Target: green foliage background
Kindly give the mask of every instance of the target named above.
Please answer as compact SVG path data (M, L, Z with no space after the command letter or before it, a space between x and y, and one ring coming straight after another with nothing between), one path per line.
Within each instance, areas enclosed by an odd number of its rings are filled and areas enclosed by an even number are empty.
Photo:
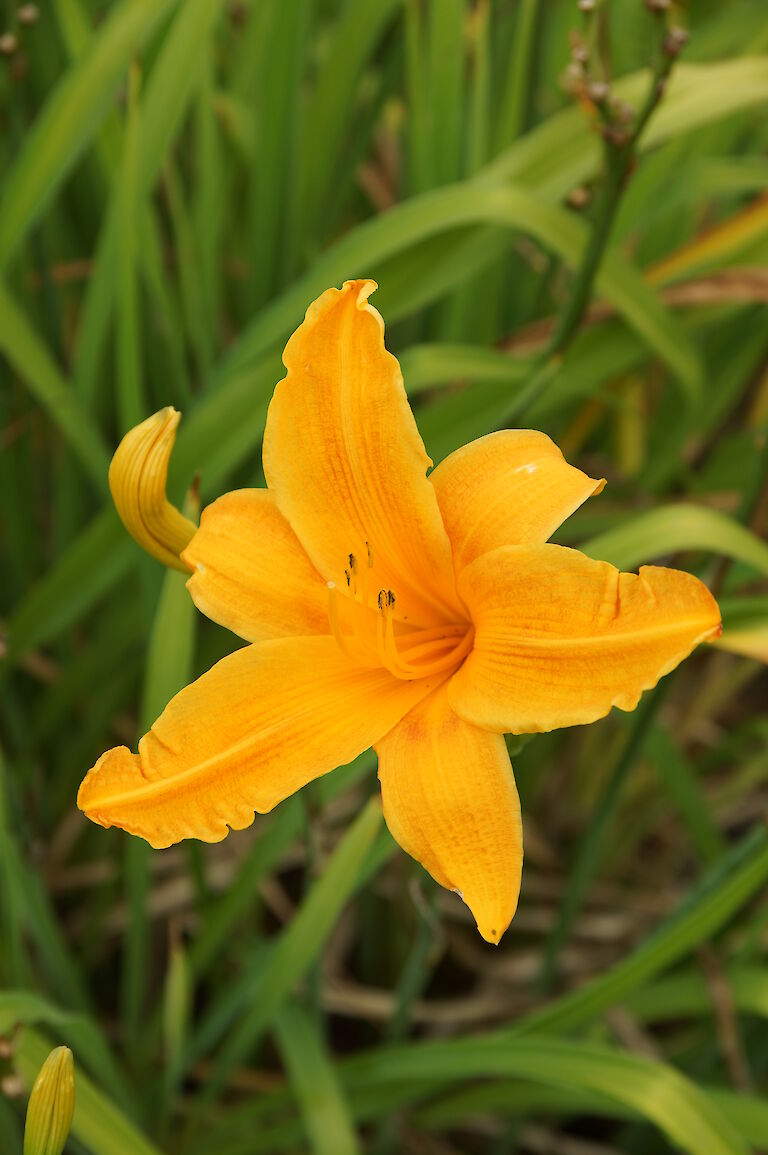
M106 746L134 741L174 692L235 644L194 612L179 574L161 574L124 533L109 503L106 466L121 432L169 402L184 411L171 484L179 501L197 472L203 499L260 479L260 436L284 341L318 292L351 276L371 276L429 450L436 461L462 442L506 423L542 428L609 489L566 524L557 539L627 567L664 557L698 573L719 592L727 626L767 645L768 324L768 11L763 0L693 0L674 7L693 37L641 142L596 282L598 303L544 390L526 391L536 353L563 307L591 225L602 154L592 118L558 86L581 18L573 0L44 0L34 21L6 0L0 72L0 605L5 653L0 668L0 1029L13 1038L0 1097L1 1151L20 1152L23 1109L15 1074L28 1082L55 1041L74 1048L79 1092L70 1152L103 1155L404 1152L739 1153L768 1149L768 983L766 674L758 660L709 648L667 679L634 715L613 716L592 727L541 736L513 753L525 818L526 862L520 911L498 950L481 942L457 897L437 891L382 829L371 755L327 777L219 846L186 845L163 853L85 823L73 804L81 776ZM622 97L637 107L647 88L655 25L641 0L598 3L598 48Z

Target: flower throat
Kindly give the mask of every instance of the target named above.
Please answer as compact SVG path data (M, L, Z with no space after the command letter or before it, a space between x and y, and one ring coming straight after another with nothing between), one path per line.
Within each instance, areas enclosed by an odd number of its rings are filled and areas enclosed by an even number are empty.
M366 541L367 563L361 568L355 553L348 554L349 568L345 569L346 591L341 591L334 582L329 582L329 618L333 634L341 650L355 663L372 668L383 666L399 679L410 680L447 673L460 664L472 648L473 630L469 624L451 623L429 628L414 627L396 616L396 594L390 589L380 589L374 593L372 586L373 548Z

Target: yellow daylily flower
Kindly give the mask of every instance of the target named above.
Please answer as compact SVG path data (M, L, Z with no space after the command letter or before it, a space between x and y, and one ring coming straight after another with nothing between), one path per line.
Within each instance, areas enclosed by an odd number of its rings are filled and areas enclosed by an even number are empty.
M442 885L461 893L485 939L497 943L516 911L523 862L520 806L503 734L536 732L595 721L616 706L627 711L698 644L720 632L720 613L708 589L692 575L655 566L630 575L569 549L545 543L557 526L605 483L570 466L547 436L529 430L502 430L470 443L445 459L433 472L405 394L398 361L385 349L383 319L367 302L375 283L357 280L325 292L311 307L283 353L287 374L274 390L264 434L263 463L268 488L230 492L209 506L180 558L193 571L187 587L200 610L250 643L227 657L173 699L133 754L124 746L105 753L80 787L78 804L95 823L118 826L161 848L188 837L216 842L314 779L373 746L378 756L385 819L394 837Z

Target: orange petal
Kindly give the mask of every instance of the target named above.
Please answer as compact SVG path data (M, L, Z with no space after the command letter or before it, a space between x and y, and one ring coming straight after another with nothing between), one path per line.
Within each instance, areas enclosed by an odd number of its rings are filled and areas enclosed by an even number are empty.
M544 433L515 429L495 432L467 444L444 459L430 476L451 543L457 575L476 558L501 546L544 543L561 523L590 496L601 491L606 481L593 479L567 463L558 447Z
M449 699L454 709L467 720L494 731L535 732L591 722L607 714L613 706L633 711L641 695L687 656L698 643L720 634L720 614L714 598L698 579L685 572L651 566L641 567L639 575L622 573L607 563L593 560L576 551L553 545L506 547L479 558L461 574L460 589L475 623L474 649L449 684Z
M350 553L365 563L368 542L372 550L372 590L391 589L397 598L398 616L419 624L433 624L460 613L455 596L450 547L433 489L425 474L430 464L407 400L397 360L385 350L383 319L366 301L376 286L372 281L347 282L341 291L329 288L308 310L304 321L287 344L283 357L288 374L277 386L268 412L263 449L264 472L279 506L322 576L344 588Z
M194 572L187 585L196 606L210 618L251 642L277 637L325 634L329 632L327 587L305 553L288 523L277 508L273 497L266 489L244 489L226 494L203 510L200 527L181 557Z
M384 670L354 667L341 653L334 639L330 638L283 638L246 647L223 659L204 676L178 694L140 742L138 756L121 746L105 753L80 786L78 805L92 820L104 826L117 826L142 837L158 848L192 837L211 842L225 838L229 828L242 829L251 824L255 811L265 812L310 781L355 757L385 733L436 683L399 681Z
M465 722L451 710L444 686L420 703L376 745L385 819L392 835L405 850L419 861L442 886L457 891L472 911L482 937L497 944L515 914L520 886L523 854L520 804L504 739Z

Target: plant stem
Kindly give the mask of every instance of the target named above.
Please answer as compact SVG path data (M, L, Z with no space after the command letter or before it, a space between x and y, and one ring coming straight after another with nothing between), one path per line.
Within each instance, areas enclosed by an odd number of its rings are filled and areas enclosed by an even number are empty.
M635 164L637 144L662 96L677 52L668 46L665 33L652 74L650 87L630 133L623 139L612 122L607 98L597 105L602 121L604 164L603 177L595 205L592 229L573 282L570 298L540 356L528 386L518 394L506 417L511 420L540 397L559 371L563 355L577 331L590 303L594 283L612 228L626 182Z

